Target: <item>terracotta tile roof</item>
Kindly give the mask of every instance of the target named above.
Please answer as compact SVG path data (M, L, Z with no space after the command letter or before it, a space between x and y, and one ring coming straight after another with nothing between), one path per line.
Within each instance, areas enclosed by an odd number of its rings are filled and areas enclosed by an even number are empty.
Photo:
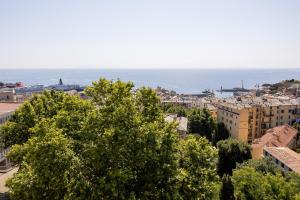
M267 130L266 134L261 137L253 141L252 148L267 146L265 147L287 147L293 139L294 138L295 138L297 134L297 130L288 125L281 125L283 126L278 126L271 129Z
M287 166L293 171L299 173L300 173L300 155L297 153L286 147L265 147L264 150L283 163Z
M6 113L15 111L21 104L19 103L0 103L0 115Z

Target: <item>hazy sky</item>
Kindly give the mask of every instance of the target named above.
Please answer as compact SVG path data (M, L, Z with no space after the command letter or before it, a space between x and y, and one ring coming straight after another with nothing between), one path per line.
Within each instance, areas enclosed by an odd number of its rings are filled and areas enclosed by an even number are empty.
M122 68L215 68L219 67L226 68L281 68L285 67L300 68L300 0L180 0L127 0L93 0L0 0L0 68L44 68L73 67Z

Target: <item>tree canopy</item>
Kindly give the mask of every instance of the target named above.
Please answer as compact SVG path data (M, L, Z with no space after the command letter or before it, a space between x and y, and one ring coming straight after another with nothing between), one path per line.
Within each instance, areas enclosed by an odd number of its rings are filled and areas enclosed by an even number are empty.
M214 133L216 129L216 125L215 121L212 117L207 109L192 109L188 115L188 129L189 133L195 133L200 135L201 136L205 137L210 141L212 141L212 138Z
M219 157L217 167L218 173L221 177L225 174L233 175L232 174L232 170L236 168L237 163L241 163L247 160L252 158L251 153L251 149L250 145L238 140L230 138L231 139L222 140L217 143L218 153Z
M263 200L271 200L276 199L280 200L282 199L291 200L300 199L299 183L299 175L293 174L293 178L289 179L283 176L279 173L274 174L268 173L265 174L258 171L251 167L246 166L244 167L233 171L232 181L234 186L234 192L236 199L245 200L251 199L258 200L258 199Z
M176 124L165 122L159 100L154 91L149 88L141 88L133 93L134 85L129 82L125 83L119 80L114 82L105 79L101 79L85 90L90 99L86 100L57 91L48 91L29 100L16 112L12 119L1 128L0 137L5 146L12 146L9 157L21 167L18 172L8 183L12 199L188 199L214 199L216 193L217 181L216 167L217 157L217 151L205 138L190 136L181 140L176 130ZM15 128L22 130L21 132L16 132Z

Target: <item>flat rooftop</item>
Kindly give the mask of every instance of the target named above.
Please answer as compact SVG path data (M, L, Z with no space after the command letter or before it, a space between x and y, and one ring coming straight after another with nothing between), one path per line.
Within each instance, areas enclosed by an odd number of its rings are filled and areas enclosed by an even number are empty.
M270 107L271 106L291 105L299 105L299 104L295 99L285 98L266 96L264 97L231 97L225 98L218 102L219 105L236 109L239 109L250 108L254 106Z
M297 173L300 173L300 154L297 153L286 147L265 147L264 150L283 163L287 166L293 171Z
M12 112L19 108L19 105L20 107L21 103L0 103L0 115L7 113Z

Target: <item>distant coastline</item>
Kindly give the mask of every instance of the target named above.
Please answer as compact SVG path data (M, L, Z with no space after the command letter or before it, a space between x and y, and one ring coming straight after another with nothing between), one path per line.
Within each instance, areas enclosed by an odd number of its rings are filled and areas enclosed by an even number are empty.
M179 93L199 93L207 89L216 91L222 87L227 88L241 87L241 81L243 80L245 88L253 89L256 84L275 83L287 79L299 79L300 75L300 69L256 69L252 70L246 69L166 69L144 69L142 70L132 69L78 69L73 69L0 69L0 81L7 82L16 82L21 81L28 85L42 84L43 85L52 85L57 83L60 77L62 78L66 84L77 84L82 86L89 85L100 77L104 77L108 79L117 79L119 78L124 81L131 81L135 83L136 87L145 86L149 86L155 88L159 86L173 90Z

